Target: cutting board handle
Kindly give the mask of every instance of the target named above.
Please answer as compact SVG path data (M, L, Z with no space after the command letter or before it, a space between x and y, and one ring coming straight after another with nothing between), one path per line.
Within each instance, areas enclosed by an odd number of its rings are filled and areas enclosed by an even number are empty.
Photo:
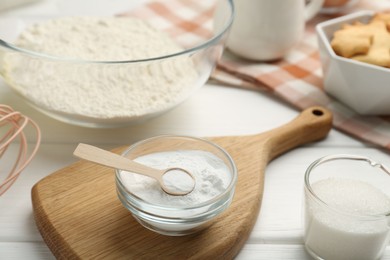
M306 109L300 113L297 117L290 122L280 127L259 135L262 139L266 138L269 154L269 160L270 160L287 151L298 146L325 138L331 129L332 127L332 113L328 110L319 106L315 106Z

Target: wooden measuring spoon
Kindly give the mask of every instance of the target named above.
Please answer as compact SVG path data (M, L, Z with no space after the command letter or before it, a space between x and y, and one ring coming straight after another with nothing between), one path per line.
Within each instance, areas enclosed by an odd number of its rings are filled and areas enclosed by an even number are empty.
M176 237L164 236L148 230L140 225L121 204L116 193L115 179L109 168L80 161L61 169L39 181L32 189L33 212L37 226L45 242L58 259L224 259L233 259L245 243L257 219L261 206L264 184L265 170L269 161L295 147L325 138L332 126L332 114L323 107L312 107L305 110L293 120L279 127L260 134L241 136L226 136L205 138L224 148L231 156L237 166L238 178L235 194L232 203L224 213L217 217L212 225L201 232L190 236ZM114 153L122 153L128 146L116 148Z
M86 160L109 167L143 175L153 178L157 180L164 192L174 196L185 195L193 191L195 184L195 178L191 173L184 169L175 167L162 170L152 168L136 162L132 160L109 151L107 151L91 145L80 143L76 148L73 154L74 155L82 159Z

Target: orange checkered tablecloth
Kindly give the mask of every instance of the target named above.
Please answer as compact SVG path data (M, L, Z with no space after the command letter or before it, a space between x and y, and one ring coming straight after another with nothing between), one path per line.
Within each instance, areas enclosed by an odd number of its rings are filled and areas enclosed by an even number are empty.
M286 55L284 59L276 62L256 62L240 59L226 52L218 64L210 79L230 86L270 92L284 101L301 110L313 105L320 105L326 107L334 113L334 128L363 141L368 142L389 150L390 146L390 117L368 116L359 115L324 92L322 86L322 73L317 44L317 40L314 28L317 23L333 17L323 15L319 15L307 24L304 37L300 43ZM155 0L132 11L131 15L145 18L160 29L167 31L181 44L185 46L187 42L204 38L211 34L212 26L212 17L215 1L183 0ZM360 10L369 10L382 11L390 8L390 0L362 0L343 14L332 15L337 16Z

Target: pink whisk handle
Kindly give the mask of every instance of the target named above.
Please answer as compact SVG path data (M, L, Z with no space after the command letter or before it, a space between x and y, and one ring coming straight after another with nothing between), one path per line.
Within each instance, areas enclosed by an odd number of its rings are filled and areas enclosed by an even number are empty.
M4 194L9 189L19 176L21 173L31 161L37 152L41 141L41 132L38 125L32 120L19 112L15 111L9 106L0 104L0 160L6 153L12 142L19 140L19 147L13 166L9 169L8 174L4 180L0 182L0 196ZM36 135L36 139L32 149L29 149L29 143L27 140L24 130L29 125L35 129Z

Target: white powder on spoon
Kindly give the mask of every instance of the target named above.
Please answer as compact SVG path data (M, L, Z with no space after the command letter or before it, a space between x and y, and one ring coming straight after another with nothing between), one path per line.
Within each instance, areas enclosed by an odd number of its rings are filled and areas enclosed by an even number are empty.
M6 81L35 104L55 112L99 119L112 119L140 117L147 114L166 110L181 102L189 94L198 75L191 59L184 55L159 62L137 63L98 64L94 63L71 63L35 58L31 58L15 53L7 53L5 59L2 73ZM64 58L97 61L116 61L146 59L167 55L183 51L168 35L155 29L142 20L128 17L67 17L45 21L27 28L23 31L15 43L19 47L36 52Z
M182 150L178 151L161 152L146 155L133 159L135 161L157 169L163 169L175 167L181 168L191 172L195 179L195 189L190 193L183 196L173 196L168 194L163 191L157 181L148 177L124 171L120 174L123 185L131 192L135 195L150 203L159 205L179 207L188 206L193 206L209 200L217 196L226 190L232 178L231 174L227 166L221 159L209 152L198 150Z
M166 172L162 177L162 181L164 185L170 194L177 194L181 195L186 194L190 192L194 189L195 185L195 180L191 177L190 173L185 172L185 170L179 169L171 169Z

